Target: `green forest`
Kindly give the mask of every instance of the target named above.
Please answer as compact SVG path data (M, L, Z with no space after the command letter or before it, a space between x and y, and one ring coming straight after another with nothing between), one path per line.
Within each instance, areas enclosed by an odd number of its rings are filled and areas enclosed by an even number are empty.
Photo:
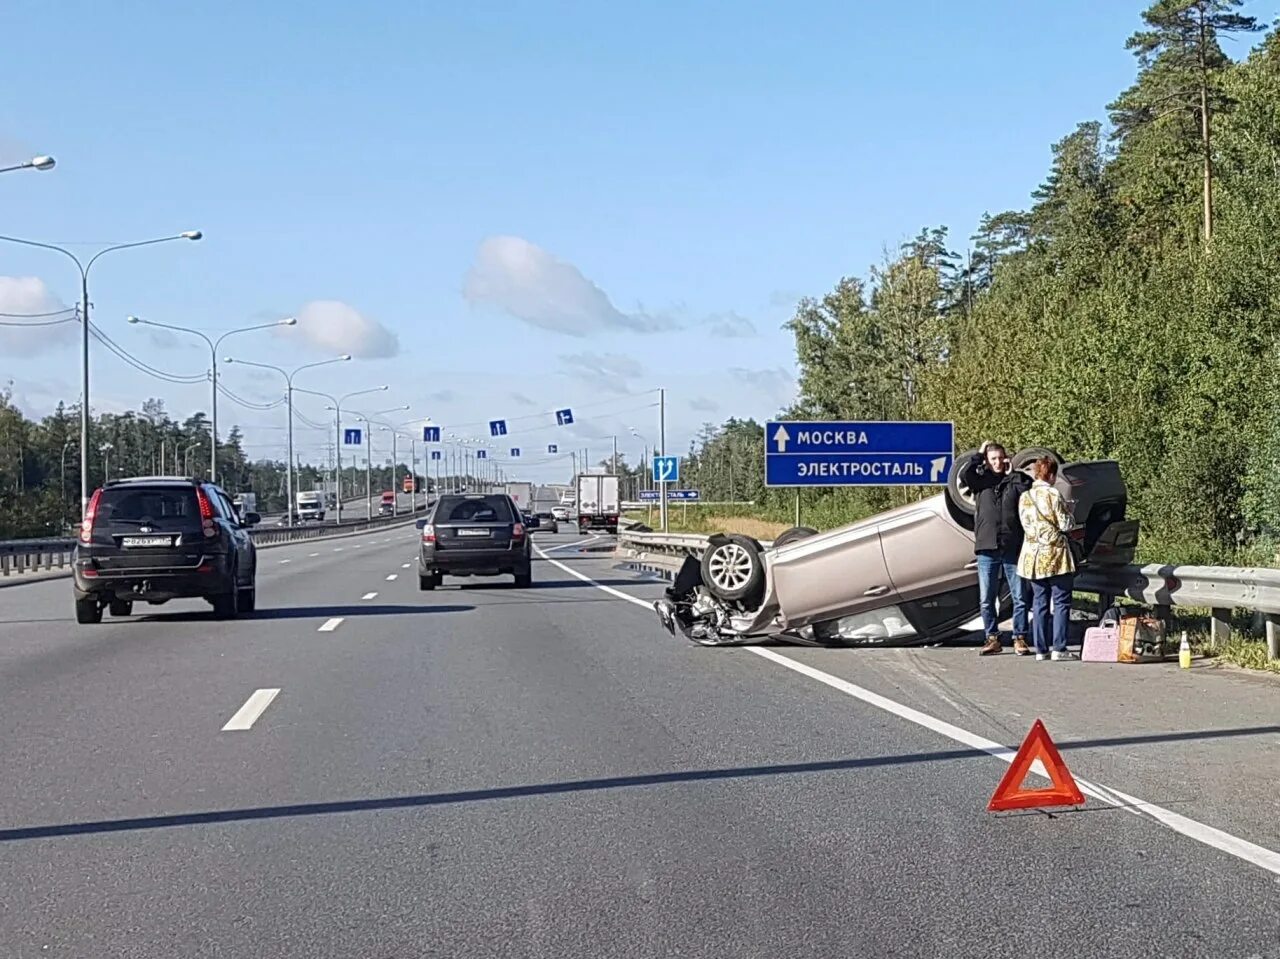
M993 437L1011 447L1051 446L1070 459L1114 458L1121 463L1131 491L1131 513L1143 521L1142 558L1167 562L1276 565L1280 503L1280 268L1280 34L1241 14L1237 0L1159 0L1143 12L1143 28L1126 40L1137 66L1133 84L1098 109L1107 119L1082 121L1049 147L1048 169L1025 209L989 211L967 243L956 243L946 226L903 227L913 238L864 275L842 276L830 291L800 300L787 326L794 336L799 391L781 417L825 419L934 419L955 421L961 450ZM33 424L0 397L0 535L40 535L61 521L77 498L78 465L68 461L64 486L60 461L74 429L66 411ZM793 492L763 488L761 423L735 419L705 426L688 450L683 470L709 500L750 500L782 517L791 515ZM163 438L184 448L208 431L201 414L177 424L154 406L137 414L98 417L94 439L136 451L132 468L147 469ZM843 523L933 490L806 491L802 514L812 526ZM281 463L248 463L233 430L219 459L229 488L279 491ZM1228 39L1248 55L1235 61L1223 51Z
M1049 445L1070 459L1114 458L1120 462L1131 491L1131 512L1143 522L1142 556L1148 561L1276 565L1280 486L1280 376L1280 33L1264 31L1231 0L1161 0L1144 11L1144 28L1127 40L1138 66L1133 84L1106 106L1108 122L1083 121L1052 145L1048 171L1025 209L993 211L983 217L964 254L955 252L947 228L928 226L866 276L843 276L828 293L800 301L788 326L795 336L799 397L783 417L847 419L937 419L954 421L961 450L993 437L1011 447ZM701 465L707 499L730 498L728 463L736 473L734 498L753 500L786 517L794 494L763 489L760 462L764 436L760 423L735 421L705 430L688 453L695 473ZM805 515L820 521L850 520L892 504L889 490L805 493ZM1236 63L1222 49L1228 37L1249 54Z

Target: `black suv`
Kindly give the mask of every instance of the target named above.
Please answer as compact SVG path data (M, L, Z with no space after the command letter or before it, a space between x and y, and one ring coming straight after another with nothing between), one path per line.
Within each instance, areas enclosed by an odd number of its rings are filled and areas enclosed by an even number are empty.
M216 485L195 479L175 477L141 477L109 482L93 494L81 525L73 562L76 621L83 624L101 622L104 606L114 616L129 616L134 599L158 605L179 597L202 597L211 603L218 618L229 618L256 608L256 549L247 529L261 520L252 511L240 519L228 496Z
M444 575L459 576L512 574L517 587L529 587L532 581L531 566L531 539L518 506L509 496L502 494L442 495L426 517L415 524L421 531L419 566L419 585L421 590L431 590L440 584Z

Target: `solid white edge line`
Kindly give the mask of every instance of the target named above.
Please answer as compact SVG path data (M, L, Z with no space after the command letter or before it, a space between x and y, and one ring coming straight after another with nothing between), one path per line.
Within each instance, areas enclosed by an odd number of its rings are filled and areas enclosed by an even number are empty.
M333 632L343 621L344 617L335 617L327 620L318 628L318 631L323 632Z
M544 551L542 547L536 547L540 552L550 552L565 549L572 547L581 547L600 540L602 536L597 534L592 536L585 540L561 544L555 546L547 547Z
M1137 815L1145 814L1166 828L1280 876L1280 853L1110 787L1074 777L1082 792L1111 805L1120 805ZM969 732L959 727L785 656L765 647L745 646L734 648L761 657L938 734L1010 764L1017 750ZM652 609L652 603L597 582L564 564L550 558L538 547L544 559L573 576L623 600ZM1038 762L1031 767L1031 772L1045 776L1043 766Z
M372 592L365 593L361 598L363 600L371 600L377 597L378 593L376 591Z
M280 692L279 688L257 689L222 728L221 731L240 731L249 730Z

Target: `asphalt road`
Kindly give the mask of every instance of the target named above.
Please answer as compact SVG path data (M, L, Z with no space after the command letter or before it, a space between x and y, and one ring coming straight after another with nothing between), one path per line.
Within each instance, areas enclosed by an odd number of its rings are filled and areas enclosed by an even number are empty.
M957 742L957 731L814 677L888 661L872 650L704 649L667 637L648 608L617 596L656 597L662 585L615 569L609 556L577 551L578 535L545 536L530 590L500 580L451 580L435 593L417 591L413 529L261 551L258 614L217 623L200 601L175 603L96 627L76 627L65 580L0 590L0 957L602 957L1011 957L1280 956L1280 867L1253 853L1279 847L1276 830L1228 852L1137 809L1093 800L1080 812L991 815L984 809L1006 763ZM1068 751L1077 776L1131 790L1123 769ZM1272 769L1272 740L1223 740L1247 768ZM895 705L925 694L905 670L874 693ZM1174 807L1191 821L1210 812L1193 795ZM1129 733L1139 744L1144 714L1135 708ZM1053 732L1073 735L1065 714Z

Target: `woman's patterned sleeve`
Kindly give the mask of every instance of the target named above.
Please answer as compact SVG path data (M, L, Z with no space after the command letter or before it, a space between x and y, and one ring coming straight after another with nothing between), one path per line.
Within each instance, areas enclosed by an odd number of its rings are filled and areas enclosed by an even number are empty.
M1064 499L1059 491L1054 490L1052 495L1053 505L1053 513L1055 521L1059 529L1065 533L1070 531L1074 526L1074 520L1071 514L1068 510Z

